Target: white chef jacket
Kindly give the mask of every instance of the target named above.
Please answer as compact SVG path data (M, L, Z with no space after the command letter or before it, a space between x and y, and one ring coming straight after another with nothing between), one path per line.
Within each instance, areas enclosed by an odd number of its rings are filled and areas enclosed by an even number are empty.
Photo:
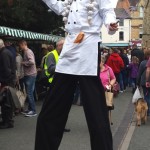
M116 22L116 16L113 7L113 0L95 0L98 4L98 9L94 11L92 18L91 24L88 23L88 12L86 6L86 5L91 0L74 0L71 6L70 11L68 17L68 21L66 25L65 24L65 28L68 33L67 37L66 37L62 52L61 52L58 63L56 67L56 72L67 74L78 75L98 76L97 75L98 61L98 42L100 42L100 37L99 35L103 22L106 26L112 23ZM43 0L49 7L52 10L59 15L60 15L64 12L65 6L63 2L58 0ZM81 43L74 43L75 40L77 36L81 31L85 33L85 37Z

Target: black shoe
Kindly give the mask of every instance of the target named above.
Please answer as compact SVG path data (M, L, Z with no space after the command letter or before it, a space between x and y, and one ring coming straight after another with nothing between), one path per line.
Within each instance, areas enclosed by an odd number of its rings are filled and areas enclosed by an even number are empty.
M64 129L64 132L70 132L70 129Z
M13 128L14 126L15 125L11 124L1 122L0 125L0 129L2 129Z

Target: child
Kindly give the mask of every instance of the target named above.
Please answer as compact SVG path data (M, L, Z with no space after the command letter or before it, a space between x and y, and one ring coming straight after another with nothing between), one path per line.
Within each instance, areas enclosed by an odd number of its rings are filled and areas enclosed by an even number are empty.
M133 88L132 93L134 93L136 88L136 80L138 73L139 63L139 59L135 56L133 56L132 59L131 63L129 65L131 79L132 85Z

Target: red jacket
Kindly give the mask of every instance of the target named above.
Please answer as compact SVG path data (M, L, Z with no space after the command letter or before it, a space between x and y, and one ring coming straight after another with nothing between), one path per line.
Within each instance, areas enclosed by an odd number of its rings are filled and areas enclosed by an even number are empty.
M119 73L122 71L120 70L124 68L124 63L122 59L119 55L120 54L114 53L110 55L106 63L108 66L112 68L113 72L118 74Z

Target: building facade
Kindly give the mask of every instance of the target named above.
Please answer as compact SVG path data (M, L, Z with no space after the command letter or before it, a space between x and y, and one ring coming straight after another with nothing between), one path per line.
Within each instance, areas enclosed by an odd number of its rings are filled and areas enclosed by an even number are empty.
M116 10L115 10L117 18L120 20L119 27L118 31L113 35L108 35L107 33L107 29L103 27L102 30L101 36L102 38L103 44L107 46L119 46L125 47L123 46L128 46L132 47L133 44L135 44L140 47L142 46L142 36L143 38L143 39L148 37L147 32L150 36L150 14L146 16L145 17L144 28L145 26L144 32L143 30L143 26L144 10L146 1L149 1L147 0L119 0L117 6ZM146 10L145 8L145 12L150 12L150 4L148 4ZM145 45L149 45L147 44L150 43L150 37L149 40L146 40ZM144 38L143 36L144 34Z
M144 7L144 16L145 14L144 18L143 29L143 34L142 43L143 47L150 47L150 1L149 0L145 0Z
M144 8L143 4L144 0L140 0L140 1L137 2L139 3L136 3L137 1L134 3L132 5L132 2L130 8L131 6L131 33L132 31L131 35L131 39L134 40L140 40L142 39L143 31L143 22L144 12Z
M130 43L131 37L131 20L130 16L127 11L123 8L116 8L115 11L117 18L118 19L121 21L118 23L119 27L118 26L118 31L116 31L116 33L112 35L108 34L108 31L106 27L104 25L102 28L101 36L103 45L107 46L108 47L128 47Z

